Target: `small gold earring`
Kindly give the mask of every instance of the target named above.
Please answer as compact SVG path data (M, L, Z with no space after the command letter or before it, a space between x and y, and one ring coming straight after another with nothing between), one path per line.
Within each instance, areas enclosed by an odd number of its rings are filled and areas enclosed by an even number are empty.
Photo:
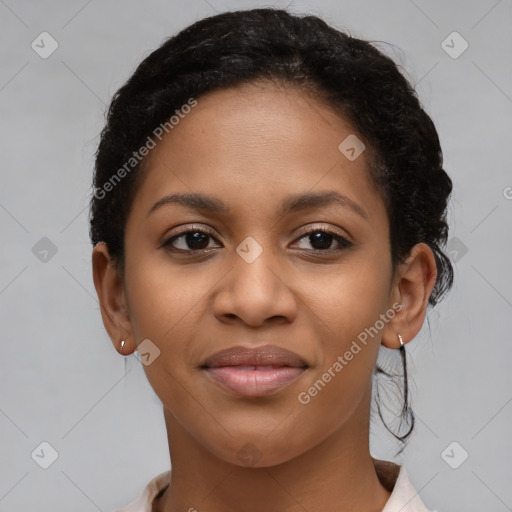
M120 351L122 355L124 344L125 346L125 341L123 340L121 340L120 347Z
M398 336L400 343L400 347L404 346L404 344L402 336L399 333Z

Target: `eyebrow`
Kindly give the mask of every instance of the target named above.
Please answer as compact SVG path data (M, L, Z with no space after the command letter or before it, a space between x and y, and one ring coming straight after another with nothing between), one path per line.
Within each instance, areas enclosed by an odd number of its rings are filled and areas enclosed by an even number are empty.
M334 191L327 191L323 192L310 192L303 194L297 194L288 196L282 204L278 212L278 216L283 216L291 213L329 206L334 204L340 206L348 208L366 220L369 220L367 213L358 203L346 196ZM164 206L175 204L181 205L187 208L214 214L228 214L231 210L225 203L214 197L197 193L181 194L174 193L163 197L154 204L149 211L148 215Z

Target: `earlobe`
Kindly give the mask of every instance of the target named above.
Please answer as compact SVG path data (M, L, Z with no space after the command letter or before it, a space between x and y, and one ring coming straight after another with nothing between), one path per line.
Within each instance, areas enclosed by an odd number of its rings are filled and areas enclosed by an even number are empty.
M123 355L128 355L136 349L130 318L126 305L125 293L121 275L115 263L112 259L107 246L104 242L100 242L94 247L92 255L92 265L94 285L99 299L102 318L104 326L116 350Z
M412 248L409 256L405 262L399 266L391 295L393 299L401 303L402 307L399 313L387 324L382 336L382 344L389 348L399 348L399 333L405 343L413 339L421 329L425 318L430 296L435 285L437 275L437 271L434 254L428 245L424 243L419 243Z

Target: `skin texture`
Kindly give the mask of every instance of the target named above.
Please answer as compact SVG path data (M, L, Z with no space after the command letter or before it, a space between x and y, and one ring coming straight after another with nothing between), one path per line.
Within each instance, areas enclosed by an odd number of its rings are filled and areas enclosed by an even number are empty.
M147 170L130 212L125 231L125 269L122 277L102 242L93 249L93 273L104 323L116 349L130 355L141 341L148 338L160 349L160 355L144 369L151 385L163 403L172 467L172 482L153 507L159 511L276 511L381 511L390 495L378 479L369 450L369 418L372 374L380 346L399 348L398 332L406 344L421 330L436 274L434 255L426 244L416 244L405 264L392 271L388 220L383 200L370 180L365 152L351 162L337 147L350 134L355 133L352 127L315 98L290 88L254 84L211 92L198 98L198 105L147 155ZM256 346L273 343L299 354L309 367L295 382L269 396L239 398L218 385L200 367L206 358L219 350L239 345ZM365 329L372 325L398 301L402 308L307 405L298 402L298 394L309 389ZM364 210L367 220L348 207L332 204L283 216L278 211L287 195L332 190L349 197ZM148 214L152 206L166 194L195 192L216 197L232 209L230 213L206 213L175 204L163 206ZM173 252L160 244L186 229L211 230L213 238L206 238L206 250L193 253L184 236L173 244L189 254ZM304 231L321 227L345 237L352 245L344 248L334 237L324 254L313 254L319 247ZM252 236L264 251L250 264L235 250L247 236ZM239 456L245 451L252 453L251 464Z

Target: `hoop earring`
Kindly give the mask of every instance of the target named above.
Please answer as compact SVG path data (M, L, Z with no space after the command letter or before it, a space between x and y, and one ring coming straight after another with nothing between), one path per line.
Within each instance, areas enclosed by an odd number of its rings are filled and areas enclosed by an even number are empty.
M125 376L127 372L127 364L128 356L124 354L123 353L123 349L126 342L124 341L126 340L121 340L120 344L120 348L119 351L122 356L123 354L124 364L124 372Z

